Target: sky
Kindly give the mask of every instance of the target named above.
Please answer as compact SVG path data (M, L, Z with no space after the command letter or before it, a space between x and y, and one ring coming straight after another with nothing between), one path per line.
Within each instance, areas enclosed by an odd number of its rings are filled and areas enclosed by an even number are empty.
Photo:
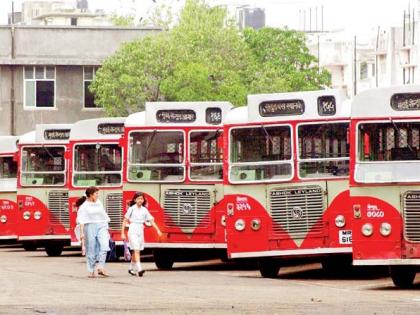
M306 29L309 29L309 15L310 9L312 14L312 30L316 27L316 20L318 20L318 29L321 29L321 7L323 7L324 25L324 30L333 30L342 29L355 34L363 33L370 29L380 26L385 28L389 26L402 24L403 11L415 7L420 7L420 0L206 0L211 5L228 5L232 8L246 5L264 8L266 13L266 26L281 27L287 26L294 29L303 29L303 16L305 11L306 21ZM138 19L152 11L156 3L169 3L176 9L182 7L183 0L89 0L89 9L103 9L107 12L114 12L118 14L125 15L136 10ZM12 0L0 0L0 24L7 24L7 13L11 11ZM19 11L23 0L14 0L15 6L15 11ZM315 12L318 12L317 19Z

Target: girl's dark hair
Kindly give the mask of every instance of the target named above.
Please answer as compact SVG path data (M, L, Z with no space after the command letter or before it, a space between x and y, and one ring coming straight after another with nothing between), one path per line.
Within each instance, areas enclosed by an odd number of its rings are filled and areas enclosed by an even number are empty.
M86 200L89 197L99 190L97 187L93 186L89 187L88 187L85 192L85 195L78 199L75 204L78 209Z
M130 207L134 205L135 203L136 205L136 201L135 201L138 197L142 196L144 198L144 202L143 202L142 206L147 207L147 200L145 194L142 192L136 192L133 196L131 202L130 200L129 205Z

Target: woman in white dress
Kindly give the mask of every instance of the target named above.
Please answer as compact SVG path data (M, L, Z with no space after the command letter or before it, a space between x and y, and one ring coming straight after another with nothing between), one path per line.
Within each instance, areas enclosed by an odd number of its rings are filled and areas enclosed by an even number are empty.
M125 230L125 226L129 224L128 236L130 248L133 252L128 272L132 275L144 276L143 275L145 271L142 269L140 261L140 251L144 249L144 224L149 221L155 229L160 240L162 233L157 225L154 221L154 219L146 207L147 205L147 200L142 192L136 192L131 200L130 205L124 217L121 233L121 238L126 240Z
M77 200L76 207L78 207L77 220L78 224L80 224L80 241L85 243L87 267L89 277L95 277L95 268L96 266L98 275L105 277L109 276L104 268L107 252L110 250L109 245L109 240L108 223L110 219L102 204L98 199L99 191L98 187L90 187L86 189L85 196Z

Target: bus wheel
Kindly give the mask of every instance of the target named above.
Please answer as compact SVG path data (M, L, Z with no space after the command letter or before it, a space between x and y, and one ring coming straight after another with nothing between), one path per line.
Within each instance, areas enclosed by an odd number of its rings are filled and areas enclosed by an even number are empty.
M153 253L155 264L156 265L158 269L172 269L174 263L173 258L168 254L170 253L161 250L157 250L153 252Z
M261 259L258 264L259 264L259 268L261 276L265 278L276 278L279 272L280 268L280 262L273 259Z
M413 286L413 282L416 274L416 269L410 266L390 266L390 275L395 286L399 287L400 288L409 288Z
M63 245L61 244L48 244L45 246L45 250L48 256L53 257L60 256L63 250Z
M35 251L37 250L37 246L36 243L30 242L25 242L27 243L23 243L22 245L25 251Z

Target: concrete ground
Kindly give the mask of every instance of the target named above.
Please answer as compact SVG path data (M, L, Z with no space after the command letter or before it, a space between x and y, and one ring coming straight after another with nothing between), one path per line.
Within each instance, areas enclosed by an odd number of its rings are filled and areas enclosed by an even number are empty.
M123 262L106 264L111 277L88 279L85 267L85 259L76 252L65 251L61 257L47 257L43 251L26 252L19 248L3 247L0 251L0 314L256 314L420 314L420 277L413 289L403 290L395 288L385 273L379 270L359 271L345 275L340 279L332 279L326 276L319 264L312 264L284 267L280 271L277 279L262 279L254 264L221 263L217 260L191 263L176 263L172 271L158 271L152 262L143 263L146 273L142 278L132 276L127 273L128 264Z

